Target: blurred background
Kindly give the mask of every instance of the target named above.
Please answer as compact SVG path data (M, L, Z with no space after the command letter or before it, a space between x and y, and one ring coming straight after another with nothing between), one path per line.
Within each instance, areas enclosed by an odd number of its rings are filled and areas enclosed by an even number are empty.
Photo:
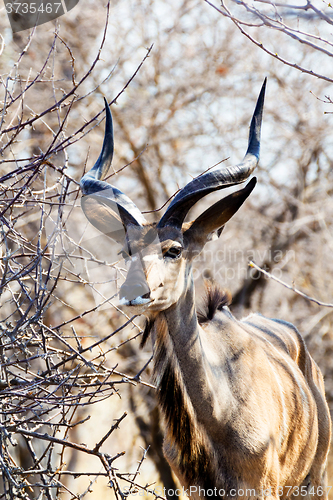
M140 350L143 321L141 317L129 318L117 307L117 292L127 273L117 245L89 225L81 210L78 183L84 172L92 167L99 154L104 134L103 96L109 100L114 121L115 153L109 181L130 196L150 221L158 220L168 199L195 176L223 161L226 166L240 162L246 150L249 123L264 77L268 77L257 188L225 229L218 241L209 243L193 265L198 304L205 278L216 280L233 294L232 313L239 319L252 311L291 322L301 331L313 356L324 374L329 405L333 409L333 231L333 139L332 126L333 40L332 35L333 13L331 5L321 1L272 4L268 1L245 2L137 0L83 0L64 16L33 29L13 34L4 7L0 2L0 282L1 430L0 456L2 479L0 498L76 499L124 498L129 494L149 498L177 498L171 492L178 484L162 454L163 425L157 408L150 363L140 375L152 354L151 344ZM249 266L249 260L272 275L327 306L313 302ZM214 193L195 206L189 220L222 196ZM328 485L333 484L333 461L330 457Z

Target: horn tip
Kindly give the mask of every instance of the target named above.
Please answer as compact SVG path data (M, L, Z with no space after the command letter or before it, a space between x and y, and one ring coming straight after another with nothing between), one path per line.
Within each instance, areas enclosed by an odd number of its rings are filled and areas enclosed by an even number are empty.
M110 106L105 96L104 99L106 118L106 133L113 133L112 121L112 117L111 113Z
M259 161L261 128L263 111L265 94L266 87L267 81L267 77L265 77L256 105L251 122L250 127L249 139L248 146L247 154L254 155Z
M248 185L252 192L252 190L253 190L257 183L257 177L254 176L249 182Z
M259 117L261 121L264 103L265 94L267 82L267 78L266 76L262 85L261 90L259 95L254 113L255 118L256 117Z

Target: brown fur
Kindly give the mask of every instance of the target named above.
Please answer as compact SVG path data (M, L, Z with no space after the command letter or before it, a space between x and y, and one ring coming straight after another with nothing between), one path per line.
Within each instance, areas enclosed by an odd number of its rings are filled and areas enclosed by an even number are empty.
M146 320L142 338L140 344L140 348L142 349L145 345L147 341L154 326L154 319L146 318Z
M201 487L208 493L190 492L191 499L212 498L251 500L267 497L269 493L259 493L263 489L270 489L271 498L285 500L289 497L312 500L327 498L325 472L331 432L329 412L325 397L322 375L308 352L301 336L291 324L254 315L238 322L227 308L230 296L214 285L208 284L204 305L198 315L195 307L192 262L208 241L220 235L223 227L242 205L255 187L256 179L252 178L244 188L228 195L208 208L190 224L184 223L186 215L194 204L211 192L246 181L256 166L259 158L260 133L265 87L264 81L251 122L248 148L243 162L233 167L209 172L192 181L178 193L157 225L147 223L139 210L129 198L100 181L106 174L112 159L111 137L112 123L109 107L106 106L106 139L98 164L80 181L84 195L82 206L88 219L99 229L124 245L123 251L132 258L128 275L120 290L121 302L129 314L145 314L148 318L142 340L142 346L152 332L154 348L154 373L157 383L159 405L164 415L166 427L164 450L169 463L184 487ZM209 494L206 490L215 488L226 492ZM288 488L304 488L292 495Z
M197 310L197 317L200 324L210 321L214 318L216 311L222 310L222 308L231 304L232 300L230 292L221 288L219 284L206 280L205 283L205 292L200 309ZM144 330L140 345L140 349L144 347L154 326L155 318L146 318Z
M260 489L270 489L273 498L277 500L280 487L304 487L306 493L315 488L315 494L308 493L308 499L315 500L327 497L325 490L319 495L318 488L325 487L325 469L330 437L330 421L321 374L308 352L301 336L293 326L287 323L254 315L242 321L237 321L226 307L230 302L230 295L215 284L207 282L202 310L198 314L195 307L193 282L190 277L191 262L185 259L165 260L149 260L144 273L154 298L153 311L149 312L142 343L152 334L154 347L154 374L158 389L158 401L165 420L165 435L164 452L172 468L185 488L192 486L226 491L224 498L234 498L230 490L249 489L254 491L246 499L258 499ZM183 241L181 236L170 228L165 228L161 246ZM197 500L204 495L191 494L191 500ZM220 498L215 491L211 498ZM157 281L155 272L161 273ZM156 266L153 274L151 265Z
M165 419L167 433L165 437L166 447L172 461L176 461L176 466L185 480L187 486L199 483L201 487L208 489L217 482L217 459L214 454L214 450L206 435L197 420L194 409L188 396L182 377L181 369L173 353L172 341L168 331L167 321L161 313L154 324L156 331L154 375L158 385L158 400Z

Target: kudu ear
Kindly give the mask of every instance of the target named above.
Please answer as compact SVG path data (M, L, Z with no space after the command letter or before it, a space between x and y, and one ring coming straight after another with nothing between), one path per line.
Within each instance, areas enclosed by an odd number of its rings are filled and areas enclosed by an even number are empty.
M89 222L100 231L115 241L123 245L126 235L126 231L119 213L109 206L107 198L101 199L102 198L97 198L93 195L82 197L81 201L81 205L85 215Z
M80 187L83 195L81 199L81 206L88 220L98 229L119 243L123 244L128 226L142 227L146 220L142 213L129 197L115 187L103 180L106 176L112 161L114 147L112 117L108 103L105 99L105 109L106 115L104 140L102 150L93 168L83 176L80 182Z
M214 239L214 236L219 237L225 225L238 210L242 205L255 187L257 180L255 176L244 188L224 198L213 205L199 216L184 233L184 239L187 243L187 245L193 246L197 249L201 250L207 241Z

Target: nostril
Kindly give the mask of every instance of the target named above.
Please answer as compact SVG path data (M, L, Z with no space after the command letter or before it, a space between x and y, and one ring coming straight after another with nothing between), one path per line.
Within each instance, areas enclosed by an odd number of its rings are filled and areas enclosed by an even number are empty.
M130 301L135 299L139 297L146 298L150 298L150 290L147 283L133 283L129 282L129 283L125 282L121 287L119 293L119 295L120 299L124 298L125 300Z

